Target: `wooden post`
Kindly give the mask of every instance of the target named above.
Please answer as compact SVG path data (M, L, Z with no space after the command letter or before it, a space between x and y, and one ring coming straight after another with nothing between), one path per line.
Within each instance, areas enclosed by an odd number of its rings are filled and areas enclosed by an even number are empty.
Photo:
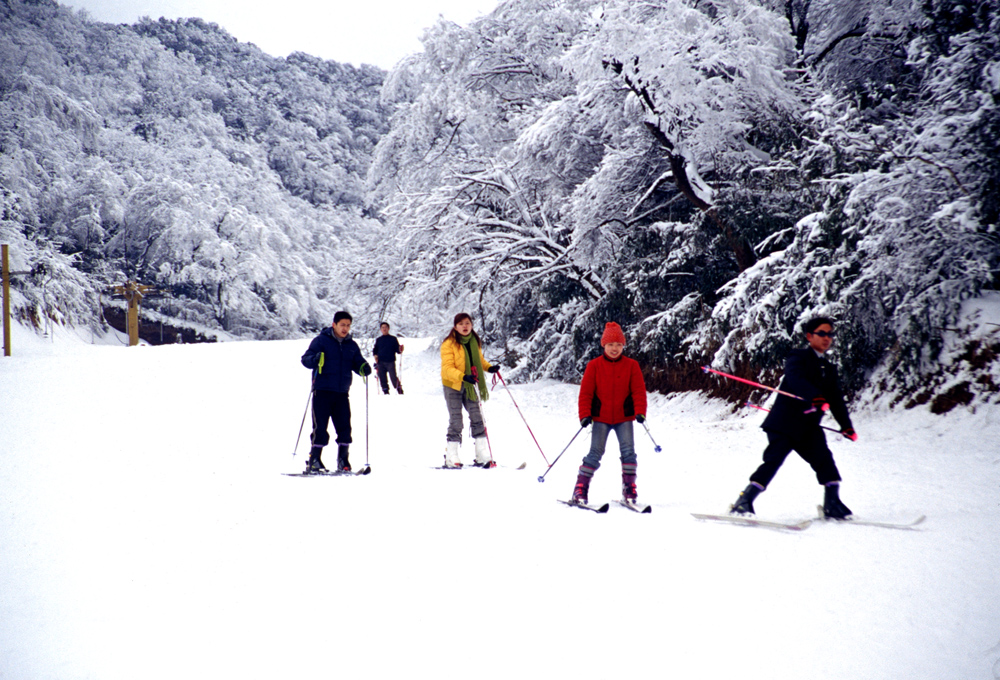
M129 346L137 346L139 341L139 322L138 318L139 306L144 295L155 290L151 287L130 281L121 286L115 287L114 292L119 295L123 296L128 302L127 317L127 330L129 338Z
M4 244L0 246L2 261L3 329L3 340L4 356L11 356L10 304L9 299L10 292L9 287L10 275L9 266L8 245Z
M128 303L127 327L129 338L129 346L137 346L139 341L138 330L138 312L140 296L134 293L128 298Z

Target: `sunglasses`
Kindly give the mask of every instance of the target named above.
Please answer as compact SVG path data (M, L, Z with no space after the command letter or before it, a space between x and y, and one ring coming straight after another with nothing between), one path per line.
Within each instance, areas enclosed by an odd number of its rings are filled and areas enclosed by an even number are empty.
M829 332L823 331L816 331L811 334L823 338L832 338L836 335L833 331Z

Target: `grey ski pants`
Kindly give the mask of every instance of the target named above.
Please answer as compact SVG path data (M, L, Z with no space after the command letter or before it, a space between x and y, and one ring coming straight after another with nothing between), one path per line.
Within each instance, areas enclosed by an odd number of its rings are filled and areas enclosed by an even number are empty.
M470 400L466 395L464 390L456 390L447 386L442 386L449 417L449 424L446 437L446 441L462 442L463 420L462 411L463 407L468 412L472 437L477 438L485 436L486 430L481 411L480 402Z

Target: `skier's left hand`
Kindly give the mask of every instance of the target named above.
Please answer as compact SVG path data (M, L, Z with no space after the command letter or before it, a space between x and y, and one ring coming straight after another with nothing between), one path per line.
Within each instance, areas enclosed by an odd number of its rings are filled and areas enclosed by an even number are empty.
M636 415L636 421L640 423L641 424L645 422L646 416L643 414L640 414Z
M494 373L498 372L501 366L500 363L495 363L485 370L490 373Z
M853 441L858 441L858 436L853 428L846 428L841 431L842 436Z
M371 374L371 368L369 364L365 361L359 369L359 375L364 378Z

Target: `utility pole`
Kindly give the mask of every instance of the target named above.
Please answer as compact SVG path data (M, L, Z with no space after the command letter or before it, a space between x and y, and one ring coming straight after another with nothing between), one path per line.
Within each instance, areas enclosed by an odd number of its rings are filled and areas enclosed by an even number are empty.
M139 307L142 299L146 294L156 291L151 286L135 283L137 282L129 281L123 285L114 287L114 293L125 298L128 303L127 318L127 330L129 338L129 346L134 346L138 345L139 339L139 326L138 317Z
M4 356L11 356L11 330L10 307L10 277L13 275L26 274L30 274L32 271L10 271L9 262L9 246L3 243L0 247L0 260L2 260L2 265L0 265L0 278L2 278L2 286L3 342Z
M8 248L8 244L4 244L0 246L2 261L3 326L3 338L4 356L11 356L11 336L10 321L9 284L10 274L9 269Z

